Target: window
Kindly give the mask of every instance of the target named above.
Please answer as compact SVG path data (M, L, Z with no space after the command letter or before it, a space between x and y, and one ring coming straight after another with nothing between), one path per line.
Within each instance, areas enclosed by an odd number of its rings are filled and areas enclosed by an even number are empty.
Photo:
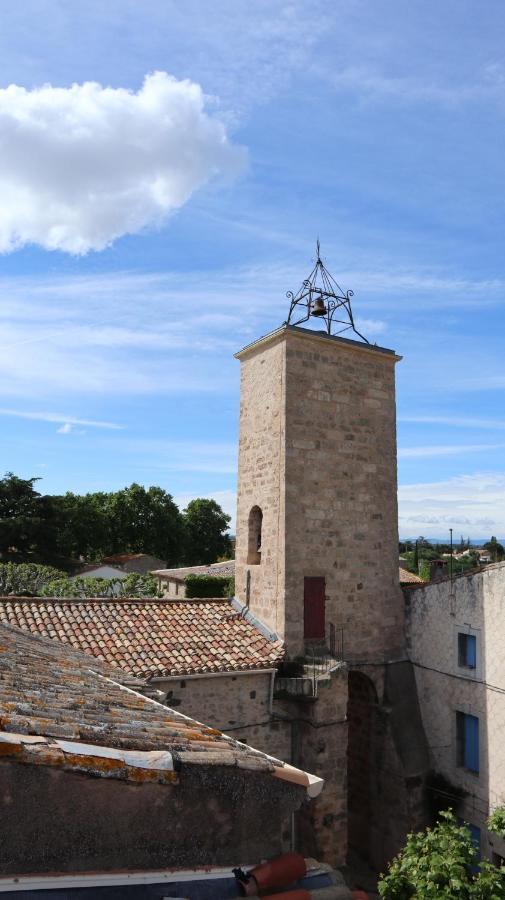
M263 515L261 509L257 506L253 506L249 514L248 531L248 550L247 563L251 565L261 564L262 534L262 523Z
M457 761L457 765L462 767L473 773L479 774L479 721L477 717L457 711L456 716Z
M477 652L476 637L477 636L460 632L458 635L458 663L459 667L472 669L476 669L476 658Z

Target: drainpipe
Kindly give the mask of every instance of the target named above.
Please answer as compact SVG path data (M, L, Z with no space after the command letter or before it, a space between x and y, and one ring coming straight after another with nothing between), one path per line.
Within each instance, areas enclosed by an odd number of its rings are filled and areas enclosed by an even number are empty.
M269 705L268 709L269 715L273 715L273 709L274 689L275 679L277 670L272 668L271 673L270 685L269 698Z

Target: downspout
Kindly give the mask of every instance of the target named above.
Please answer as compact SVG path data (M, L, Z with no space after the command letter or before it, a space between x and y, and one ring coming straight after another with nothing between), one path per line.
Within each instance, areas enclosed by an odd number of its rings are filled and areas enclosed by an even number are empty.
M268 711L270 716L273 715L273 709L274 691L275 679L277 670L272 668L271 673L269 696L269 704Z

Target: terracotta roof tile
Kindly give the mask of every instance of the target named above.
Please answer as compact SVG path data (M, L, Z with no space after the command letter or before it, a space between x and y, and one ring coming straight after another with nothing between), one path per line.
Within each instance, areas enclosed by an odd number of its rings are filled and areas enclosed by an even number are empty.
M163 579L170 579L183 581L187 575L209 575L219 577L232 577L235 573L235 560L228 560L223 562L206 565L172 568L153 570L151 574L158 576Z
M172 754L173 759L195 764L238 765L271 772L283 764L134 691L131 687L142 688L145 684L97 660L89 661L84 654L60 643L31 635L17 628L3 624L0 628L0 755L11 756L20 762L62 765L106 776L111 774L105 762L116 750L116 758L124 751L159 752ZM118 760L111 777L135 778L130 769L136 766L126 752L126 761ZM70 751L61 744L62 739L79 742ZM95 754L81 742L92 744L95 749L109 748ZM161 774L158 780L174 780L173 765L169 776Z
M423 579L411 572L401 567L399 569L399 578L401 584L408 583L424 583Z
M110 599L83 600L77 599L64 600L5 597L0 599L0 621L72 646L139 677L151 677L274 667L283 657L283 647L279 641L271 642L250 623L234 612L229 600L185 600L174 602L163 600L130 601Z

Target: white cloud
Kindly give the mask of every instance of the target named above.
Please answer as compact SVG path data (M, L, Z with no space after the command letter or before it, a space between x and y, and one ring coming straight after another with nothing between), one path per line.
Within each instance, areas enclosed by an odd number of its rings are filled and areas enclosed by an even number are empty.
M47 85L31 90L15 85L0 90L0 113L2 139L0 143L0 251L11 251L27 243L36 243L49 250L57 249L74 254L103 249L121 235L136 233L147 226L158 224L187 201L193 192L218 173L228 176L237 172L244 161L243 149L230 145L223 123L207 114L200 86L187 80L179 81L162 71L147 76L137 94L123 88L104 87L94 81L63 88Z
M62 427L57 430L61 433L69 433L73 426L80 425L110 430L120 430L125 427L116 423L71 417L57 413L43 412L33 412L4 408L0 408L0 416L11 416L24 419L42 421L50 423L62 423Z
M399 486L399 528L401 537L407 537L422 533L428 536L443 537L451 527L475 538L488 537L492 534L505 538L505 474L497 473L477 473L472 475L464 475L438 482L403 485Z
M483 452L505 448L505 443L499 443L495 444L489 444L467 445L463 444L447 445L422 446L405 448L399 448L398 453L398 457L407 458L420 458L442 456L449 456L477 452Z
M505 429L505 421L501 419L483 418L468 416L421 415L401 415L397 418L399 422L421 424L436 424L473 429L482 429L501 430Z

